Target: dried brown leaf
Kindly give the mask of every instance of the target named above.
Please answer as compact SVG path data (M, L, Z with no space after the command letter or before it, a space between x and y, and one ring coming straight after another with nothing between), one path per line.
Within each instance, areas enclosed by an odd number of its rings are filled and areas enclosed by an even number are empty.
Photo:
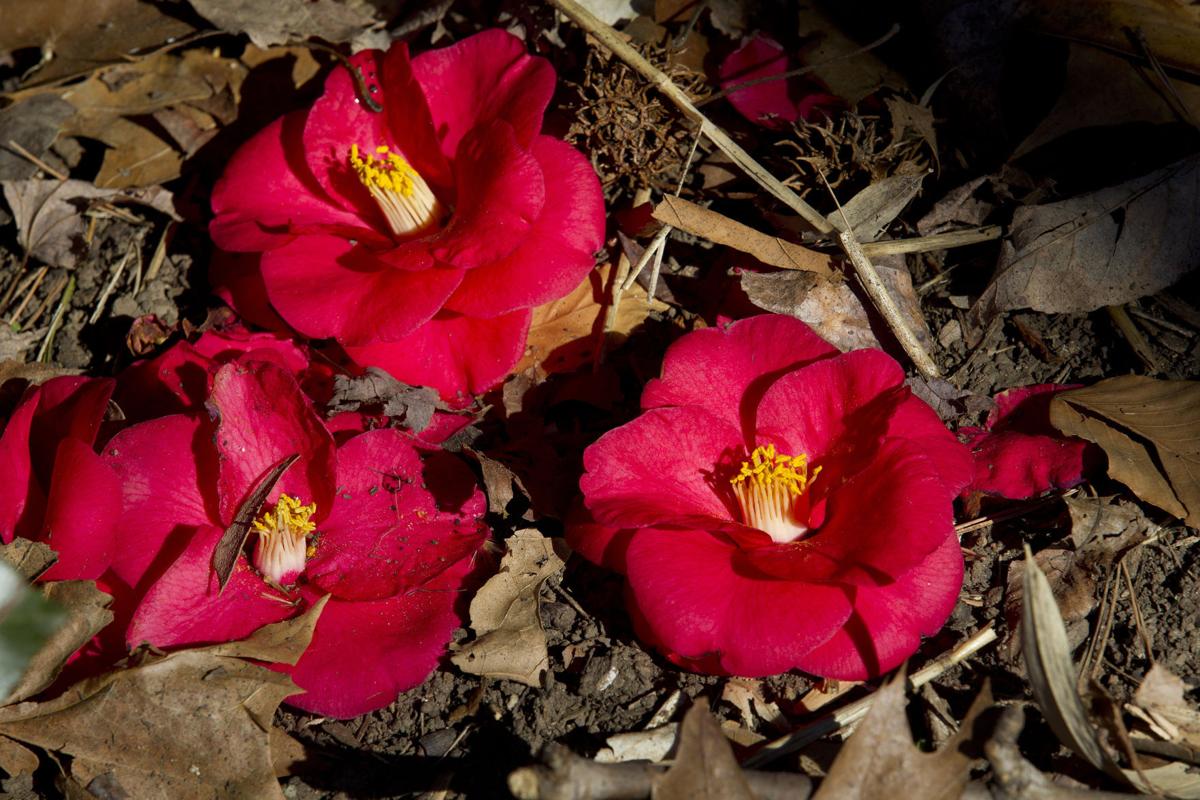
M1115 186L1058 202L1019 208L1003 245L995 277L970 312L974 322L982 329L998 312L1027 308L1049 313L1087 312L1109 305L1117 305L1165 289L1200 263L1200 227L1186 222L1200 215L1200 156L1192 156L1160 170Z
M424 431L432 421L435 411L449 411L449 407L441 401L436 390L428 387L414 387L397 380L383 370L369 366L361 376L335 376L333 394L328 403L328 413L359 410L365 407L378 407L383 414L401 421L416 434Z
M820 800L914 796L927 800L958 800L969 779L971 758L963 752L962 744L972 739L975 718L993 703L990 686L985 686L971 706L958 732L936 753L924 753L914 745L906 712L906 677L901 670L877 691L869 712L839 753L813 800Z
M1193 747L1200 746L1200 711L1186 699L1187 686L1182 679L1160 664L1154 663L1146 674L1134 697L1134 703L1174 726L1177 734L1173 739L1184 742Z
M57 136L61 126L73 113L73 108L55 95L34 95L0 110L0 180L30 179L40 168L14 147L13 142L37 158L41 158Z
M213 570L218 578L220 590L223 590L229 579L245 544L252 522L259 513L264 502L286 470L299 458L299 454L292 454L276 463L238 508L235 517L223 534L215 547L211 561Z
M265 4L257 0L189 0L196 11L220 29L233 33L246 33L254 44L261 47L300 41L314 37L337 43L353 41L369 28L377 28L398 10L400 3L393 0L282 0Z
M828 215L827 220L832 227L839 231L845 231L847 220L859 243L873 242L920 191L925 173L914 175L897 174L872 183L857 194L850 200Z
M70 757L70 778L84 788L99 780L110 796L215 800L219 798L283 798L272 761L271 720L281 700L299 691L288 676L222 653L238 652L240 656L269 659L283 653L294 654L306 645L319 608L301 617L265 628L245 642L188 650L148 659L145 663L76 684L59 697L45 703L26 702L0 709L0 734Z
M91 0L83 4L76 0L39 0L39 2L5 2L3 9L3 23L0 27L0 56L22 48L41 48L45 60L31 77L40 83L70 75L93 70L99 65L120 60L127 54L170 41L194 31L191 25L161 10L155 4L141 0Z
M1051 421L1062 432L1096 442L1108 457L1110 476L1128 486L1139 497L1184 520L1193 527L1200 527L1200 381L1164 381L1130 375L1103 380L1089 387L1058 394L1051 403Z
M567 296L534 309L525 355L513 370L518 373L536 364L547 373L570 372L591 361L603 331L605 311L612 265L603 265L592 272ZM637 284L622 294L619 309L608 335L608 345L613 347L644 322L649 313L665 311L670 307L659 301L650 302L645 290Z
M750 255L762 263L783 269L804 271L826 276L832 275L832 259L826 255L758 231L719 213L677 197L667 196L654 208L653 217L661 222L718 244L728 246Z
M29 179L3 182L4 196L13 212L18 231L18 240L29 256L52 266L74 267L86 250L84 239L87 223L82 213L92 201L131 202L152 208L175 218L172 194L159 187L133 191L100 188L84 181Z
M759 273L746 271L740 275L741 287L753 304L769 312L790 315L805 322L834 346L843 351L879 347L879 343L872 330L863 304L845 282L826 280L812 273L796 272Z
M13 739L0 736L0 768L10 776L15 776L23 774L29 774L36 770L39 764L38 756L32 751Z
M1 702L5 705L21 701L36 694L51 684L59 675L68 658L113 620L115 614L108 608L113 599L110 595L98 589L94 581L62 581L48 583L38 587L44 598L53 602L67 612L67 620L43 645L30 661L21 679L5 699Z
M528 499L529 494L519 477L504 464L471 448L464 448L469 455L477 460L482 472L484 489L488 502L488 511L493 514L503 515L507 513L508 506L518 491Z
M203 649L209 653L220 656L251 659L268 662L295 665L310 644L317 622L331 595L325 595L299 616L288 620L263 626L246 639L212 645Z
M476 638L451 655L453 663L466 673L512 680L537 687L548 665L548 650L538 611L538 595L542 583L562 568L567 552L561 539L550 539L533 529L517 531L508 541L508 551L502 559L499 571L480 588L470 604L470 624Z
M32 581L56 563L58 559L56 552L43 542L36 542L18 537L8 544L0 545L0 558L8 563L27 581Z
M674 764L652 787L651 800L754 800L754 796L728 742L708 710L707 703L702 697L689 709L680 727L679 742Z
M1129 32L1136 31L1144 37L1149 50L1163 63L1191 72L1200 71L1200 9L1194 4L1182 2L1160 2L1156 0L1081 0L1065 3L1054 0L1034 0L1029 6L1029 21L1041 30L1074 41L1081 41L1099 45L1105 49L1122 53L1130 51Z

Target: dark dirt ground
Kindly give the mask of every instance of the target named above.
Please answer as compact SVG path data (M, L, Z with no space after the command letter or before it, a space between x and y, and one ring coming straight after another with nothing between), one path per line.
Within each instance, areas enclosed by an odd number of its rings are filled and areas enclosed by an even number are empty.
M804 719L797 703L814 684L799 673L762 680L761 695L783 711L776 728L756 716L747 721L725 692L731 679L685 673L638 644L623 610L620 578L575 558L542 588L540 612L550 651L549 671L541 689L463 674L448 665L377 713L346 721L327 720L283 709L278 722L310 748L311 761L283 782L288 798L504 797L506 776L513 768L533 762L542 745L559 742L592 757L612 734L640 730L666 704L675 723L691 698L707 696L716 714L769 739ZM1083 382L1133 372L1171 379L1200 376L1200 332L1177 304L1198 297L1196 278L1130 304L1163 371L1150 373L1105 312L1049 315L1029 311L1006 314L972 347L953 329L963 317L960 298L977 296L986 284L998 250L995 242L907 260L928 326L941 343L934 355L952 384L977 396L1040 382ZM110 375L133 358L124 342L133 319L152 313L170 325L185 318L199 324L216 302L207 297L203 211L176 224L135 208L136 220L99 219L88 257L74 272L78 284L48 360L59 366ZM1051 499L1021 516L968 532L962 546L971 552L963 598L946 629L923 646L910 663L918 667L995 618L1001 641L941 676L926 693L915 723L937 742L936 707L960 720L982 679L990 676L999 700L1028 700L1021 664L1003 646L1012 634L1002 604L1010 563L1020 559L1020 542L1054 543L1068 534L1069 522L1062 501ZM706 301L657 315L611 354L603 373L617 389L604 403L582 402L571 381L584 381L590 370L555 377L522 413L506 419L499 406L482 424L481 452L510 456L531 438L553 453L569 485L577 475L583 446L634 414L640 386L655 373L661 352L696 313L712 322L715 303ZM1142 554L1132 578L1153 655L1195 688L1200 681L1200 554L1195 534L1147 507L1152 519L1163 525L1162 538ZM959 89L939 108L938 171L892 230L902 236L949 189L1000 166L998 154L1019 135L984 135ZM675 298L737 294L725 263L711 248L684 238L668 246L665 285ZM1119 602L1098 675L1111 695L1127 698L1148 666L1127 597ZM671 152L632 168L605 149L594 153L614 209L627 208L640 168L642 182L673 184L688 138L661 132ZM778 211L746 181L715 191L691 181L684 195L757 216L764 230ZM585 83L582 39L562 26L567 49L541 48L560 70L559 122L569 124L575 84ZM772 145L783 134L754 128L715 104L712 112L784 178L789 174L782 150ZM917 86L927 85L937 65L923 62L920 37L901 36L881 52ZM1025 732L1027 755L1041 768L1071 772L1044 724L1032 713ZM774 768L815 772L827 766L837 746L820 743L775 763ZM22 260L12 226L0 228L0 271L6 287ZM178 191L201 210L215 172L181 177ZM1052 88L1035 95L1008 123L1018 129L1045 111ZM136 253L94 324L88 321L117 266L129 251ZM66 278L68 270L51 268L30 303L35 308ZM536 497L543 470L513 459L513 467ZM43 331L56 310L53 297L33 318L23 316L23 328ZM168 235L167 255L153 277L144 273L162 236ZM1037 71L1057 62L1053 51L1017 72ZM1087 183L1062 170L1058 190ZM876 25L850 30L862 42L876 36ZM1122 489L1103 480L1093 488L1103 496ZM866 174L848 167L847 190ZM1097 613L1092 613L1080 641L1094 631ZM456 34L476 24L459 15ZM1140 160L1161 163L1159 159L1137 146ZM665 125L678 125L659 107ZM1012 210L1000 205L997 222ZM986 512L1014 505L996 502Z

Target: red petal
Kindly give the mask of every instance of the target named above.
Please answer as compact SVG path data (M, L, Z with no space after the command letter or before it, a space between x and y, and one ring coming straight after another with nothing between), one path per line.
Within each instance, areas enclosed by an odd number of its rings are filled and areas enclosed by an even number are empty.
M568 145L550 137L538 136L530 149L538 161L545 177L547 202L528 236L513 253L504 258L469 271L446 305L448 309L472 316L491 316L517 309L537 306L568 294L594 265L594 254L604 243L604 202L599 182L589 161Z
M329 717L348 718L379 709L394 701L398 694L420 684L432 671L444 653L455 628L464 623L454 609L462 598L463 581L472 569L471 559L464 559L441 574L434 582L408 593L381 601L346 602L331 599L318 621L311 644L295 667L287 670L306 693L288 698L289 705ZM321 595L313 590L304 590L311 603Z
M29 389L9 418L0 440L0 473L5 477L0 482L0 536L5 544L10 543L17 534L30 535L30 527L36 527L44 510L45 494L33 471L30 453L30 433L34 416L40 400L40 389L36 386Z
M183 645L232 641L245 638L262 626L289 618L298 610L281 594L267 585L248 565L244 556L239 558L223 591L211 566L212 553L224 532L221 528L206 526L196 531L184 551L149 589L137 609L126 635L128 644L133 647L145 642L161 648Z
M260 253L235 253L223 251L215 251L209 263L209 279L214 294L236 311L240 317L250 323L270 330L290 331L290 327L270 305L262 275Z
M435 461L428 465L457 486L460 512L441 511L425 485L426 465L404 435L393 429L379 429L353 438L338 450L338 491L328 518L321 524L317 553L308 563L305 575L314 586L345 600L381 600L416 588L478 549L487 535L478 518L485 507L483 495L462 462Z
M512 126L501 120L473 129L460 143L454 165L458 190L458 204L446 227L428 241L430 250L438 260L463 269L479 267L509 255L528 238L546 203L547 189L542 167L532 152L517 140Z
M789 94L789 81L785 79L773 80L730 91L731 87L744 82L783 74L788 69L788 58L782 46L768 37L758 36L748 40L742 47L728 55L720 65L719 76L722 89L729 93L725 96L735 109L751 122L779 130L801 117L796 103Z
M573 505L569 514L564 536L571 549L592 562L618 572L626 572L626 555L629 544L637 529L620 529L601 525L595 521L581 501Z
M426 268L413 271L398 268L367 250L335 237L309 236L298 238L289 245L264 254L262 264L264 281L271 303L288 323L304 335L314 338L334 337L345 344L368 344L381 341L394 341L410 334L435 315L462 280L462 271L434 266L428 254L424 254Z
M43 538L58 554L59 560L46 573L45 580L84 580L97 578L109 568L115 549L115 524L120 514L122 491L116 474L84 442L69 438L63 440L58 448L43 527Z
M661 378L648 382L640 402L645 409L665 406L698 405L734 424L741 424L741 413L757 406L764 390L778 376L799 366L837 354L837 350L818 336L804 322L781 315L759 315L726 326L695 331L677 340L665 353Z
M361 366L378 366L406 384L436 388L447 399L479 393L491 388L507 375L523 353L532 312L525 310L487 319L482 319L443 313L399 341L362 346L346 346L347 354Z
M962 585L963 561L957 537L951 536L922 562L890 584L878 587L860 586L854 589L854 612L843 627L833 638L804 655L796 664L799 668L819 676L841 680L866 680L896 667L919 647L920 635L933 635L941 628L954 608Z
M304 122L304 112L295 112L275 121L256 134L235 153L214 188L211 203L215 215L208 230L217 246L227 251L254 252L272 249L290 241L295 229L329 228L335 230L351 230L367 228L368 224L360 214L339 205L321 188L315 177L298 157L302 151L301 132ZM345 142L347 150L352 142Z
M585 474L579 482L588 508L600 524L616 527L636 527L659 524L697 525L736 518L726 472L745 456L738 431L727 422L703 410L691 407L650 410L623 426L608 432L584 452Z
M805 453L818 465L839 446L865 450L868 455L884 432L900 398L888 391L904 384L904 372L895 360L878 350L858 350L806 366L782 376L767 389L755 413L753 409L746 413L747 427L758 432L754 441L773 440L782 444L788 454Z
M115 380L66 376L49 379L40 386L41 393L30 434L30 447L35 471L45 486L51 480L52 460L60 442L68 438L76 439L90 446L96 441L97 434L106 414L115 384Z
M656 647L686 659L708 659L726 673L758 677L795 668L810 651L831 638L852 612L846 591L839 587L773 579L736 568L734 558L737 549L704 531L649 529L636 532L628 550L628 576L631 598L646 625L644 631Z
M425 52L413 59L412 70L427 99L434 126L442 140L442 151L448 157L453 157L460 141L470 130L495 119L504 120L513 126L519 141L528 144L541 129L543 115L554 89L555 76L553 67L544 59L527 55L523 42L505 31L489 29L448 47Z
M198 352L191 344L181 340L154 358L135 362L120 373L114 399L128 421L140 421L167 414L181 413L199 408L207 397L211 360Z
M919 443L889 438L863 467L849 475L820 475L816 486L827 480L835 485L824 487L825 517L822 526L807 538L791 544L745 550L745 561L759 571L776 576L811 581L881 585L896 579L926 558L953 533L953 493L946 488L934 463L925 455Z
M213 430L196 415L172 415L134 425L115 436L104 449L103 458L120 479L122 490L121 515L117 523L116 552L113 558L113 572L129 586L137 588L170 539L186 538L198 526L219 524L215 491L217 464L212 442Z
M304 503L317 502L318 517L323 517L332 503L335 456L332 438L291 374L272 364L245 361L221 366L214 379L208 407L217 415L216 445L220 461L219 493L222 524L228 525L249 494L275 465L290 455L298 454L300 459L284 473L269 496L272 502L283 492L298 498Z

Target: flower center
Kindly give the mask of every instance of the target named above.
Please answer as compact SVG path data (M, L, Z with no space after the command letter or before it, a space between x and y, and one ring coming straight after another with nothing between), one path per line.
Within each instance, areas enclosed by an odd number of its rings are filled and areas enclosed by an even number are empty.
M773 445L755 447L749 460L743 462L738 474L730 481L741 508L744 523L765 532L775 543L785 543L797 540L808 531L808 497L806 491L822 469L818 466L809 475L807 454L792 456L777 453Z
M351 145L349 160L360 181L371 193L386 217L395 235L404 236L423 232L439 223L444 211L432 190L416 170L400 154L392 152L387 145L376 147L373 154L361 155L358 144Z
M310 520L316 509L316 504L302 505L299 499L286 494L281 494L273 508L264 510L254 521L252 527L257 536L253 559L254 566L268 581L280 586L294 584L304 570L309 551L307 536L315 531L316 524Z

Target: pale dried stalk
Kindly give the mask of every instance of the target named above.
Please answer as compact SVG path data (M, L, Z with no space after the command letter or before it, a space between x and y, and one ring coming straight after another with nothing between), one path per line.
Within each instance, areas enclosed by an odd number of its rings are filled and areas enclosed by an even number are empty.
M831 233L833 229L824 216L810 206L794 192L774 177L720 128L710 121L693 103L688 95L619 36L614 29L597 18L574 0L549 0L549 2L581 28L593 36L611 52L644 77L681 111L687 118L700 125L700 133L711 141L748 175L774 196L797 213L820 233Z
M743 766L747 768L759 767L780 757L796 751L828 735L840 732L857 723L867 714L876 698L873 694L823 716L767 744L764 748L745 760ZM997 634L990 622L954 648L940 656L925 667L910 676L909 684L912 689L918 689L997 639Z
M880 314L888 324L901 346L920 372L927 377L940 377L941 373L936 364L920 343L915 333L896 304L870 261L855 238L852 231L848 230L838 234L839 241L854 267L865 290Z
M919 237L861 243L862 250L869 257L928 252L955 248L997 239L1002 236L1002 227L995 225Z

